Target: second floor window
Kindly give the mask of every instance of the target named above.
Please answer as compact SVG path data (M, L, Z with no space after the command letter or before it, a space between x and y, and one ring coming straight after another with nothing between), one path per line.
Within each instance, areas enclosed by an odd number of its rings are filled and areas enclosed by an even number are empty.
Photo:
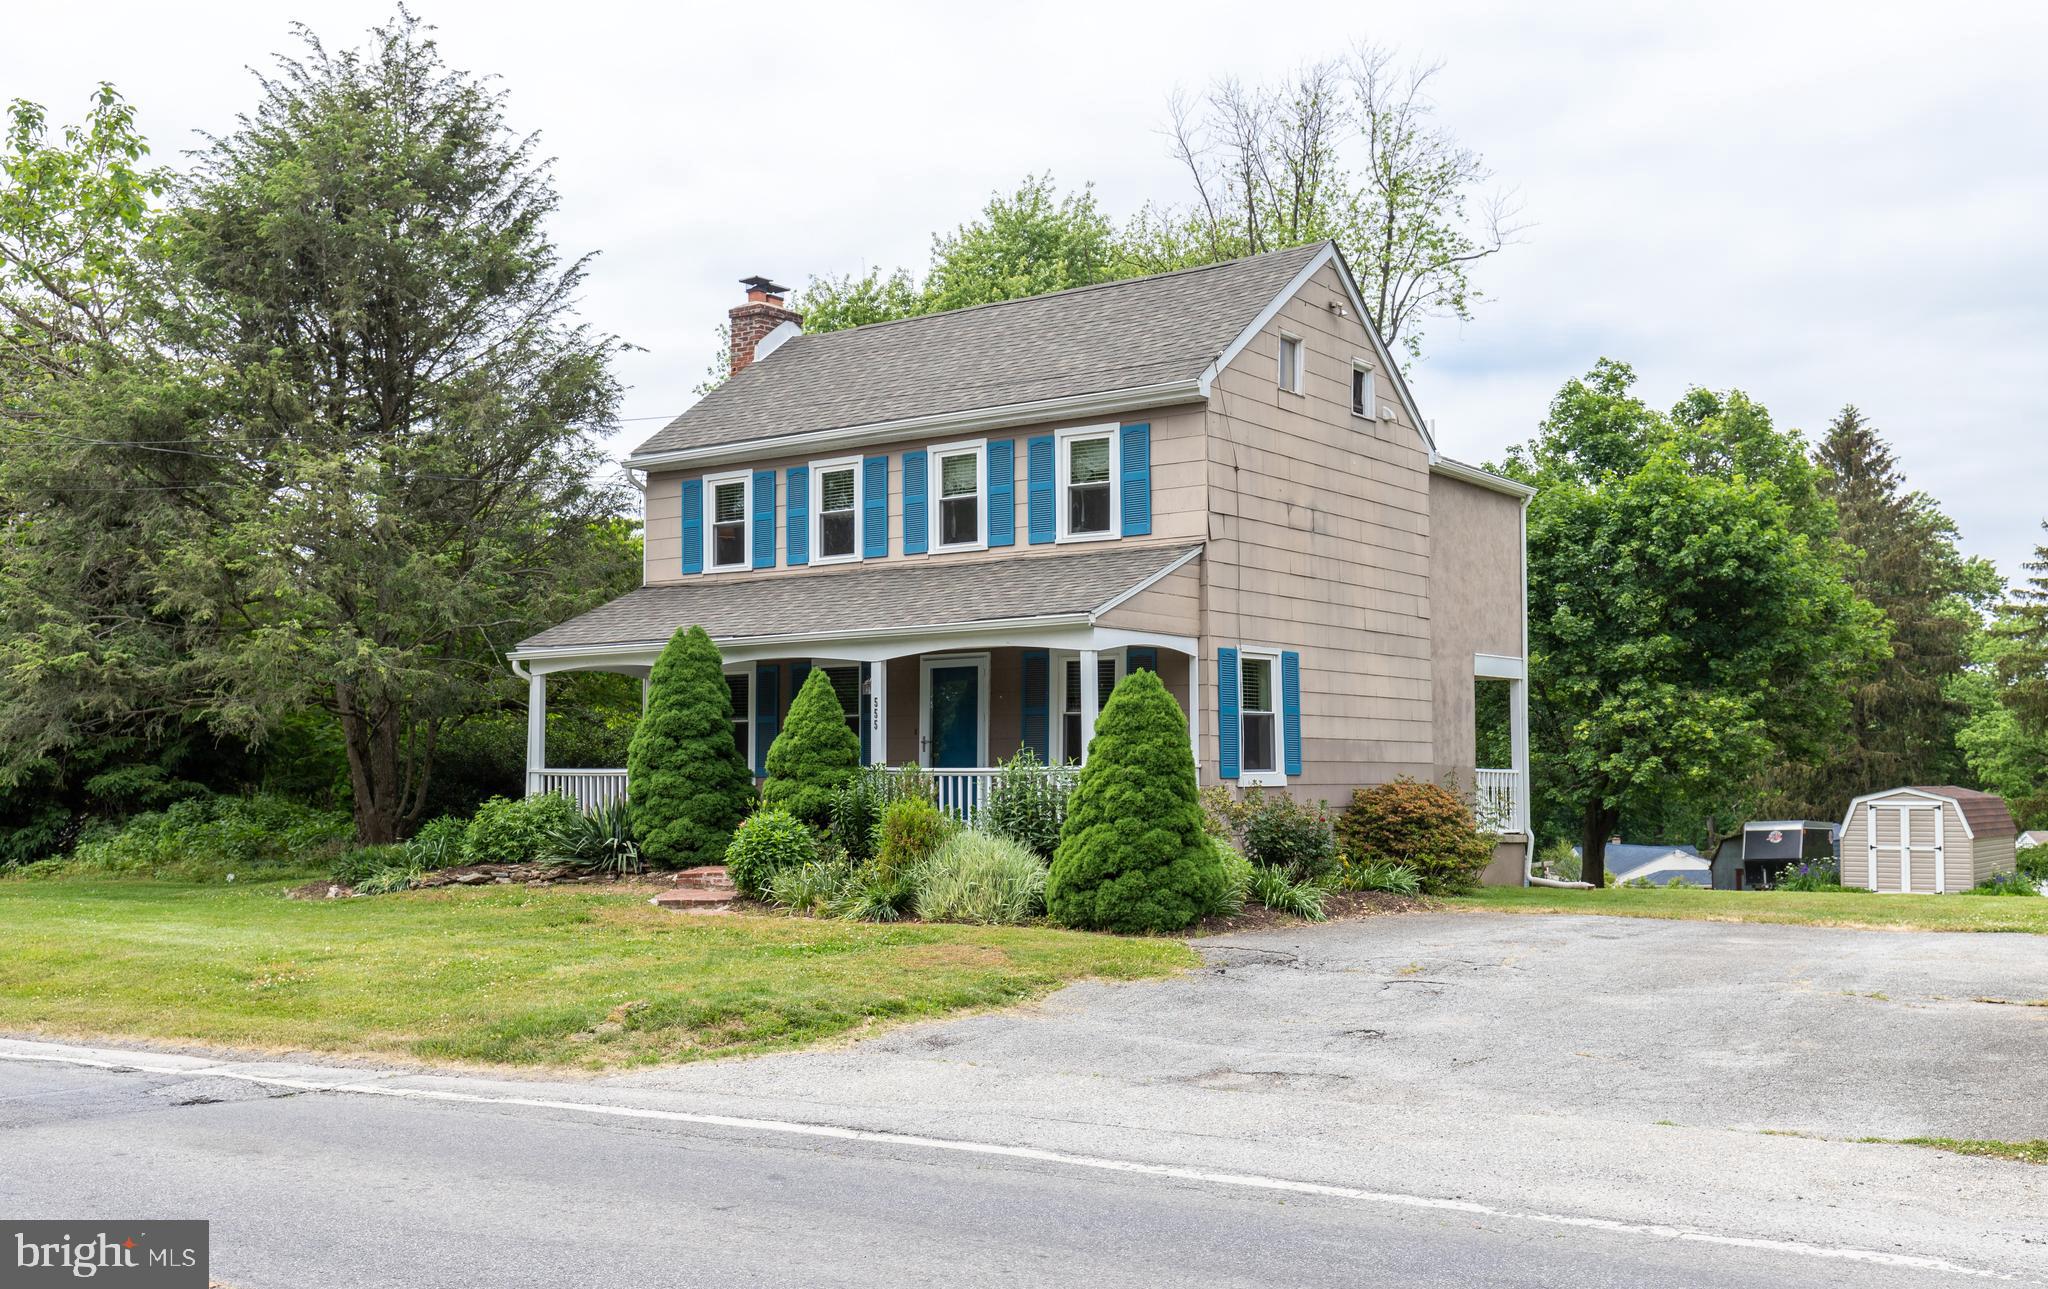
M932 451L935 503L933 549L940 550L981 548L985 543L983 446L978 444L953 448L939 448Z
M857 499L857 462L848 461L814 466L812 470L814 492L815 529L813 540L814 559L819 562L858 558L859 522Z
M1060 507L1060 536L1065 539L1114 536L1116 516L1112 482L1113 466L1113 431L1068 437L1061 442Z
M1301 341L1294 337L1282 335L1279 344L1278 383L1280 390L1301 393L1303 381Z
M744 474L709 479L705 482L710 495L711 533L709 566L714 569L746 568L749 562L748 509L749 478Z

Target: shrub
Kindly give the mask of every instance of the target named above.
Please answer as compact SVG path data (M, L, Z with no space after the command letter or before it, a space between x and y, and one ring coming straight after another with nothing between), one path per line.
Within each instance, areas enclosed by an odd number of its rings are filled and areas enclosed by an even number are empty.
M1235 917L1242 913L1251 896L1251 885L1256 869L1227 839L1212 838L1225 872L1225 896L1215 912L1226 917Z
M813 862L818 858L817 841L809 828L787 812L779 809L762 809L743 821L733 835L725 853L726 872L741 893L758 898L767 896L776 873Z
M783 726L767 753L762 799L764 806L782 809L816 828L829 827L835 794L860 772L860 745L858 737L847 725L845 711L826 671L814 668L793 700Z
M1819 892L1836 892L1842 889L1836 864L1824 861L1791 864L1780 871L1772 885L1774 889L1790 891Z
M1124 677L1101 712L1073 797L1047 881L1046 904L1054 919L1071 926L1132 932L1176 931L1223 907L1227 897L1225 868L1215 842L1206 834L1184 714L1155 674L1140 670Z
M1358 790L1336 824L1337 841L1346 867L1394 862L1414 870L1424 891L1431 894L1459 893L1475 887L1478 876L1492 860L1496 839L1478 828L1466 801L1442 786L1405 779Z
M269 869L302 869L324 867L353 839L353 825L347 813L318 810L275 796L260 794L248 797L204 796L179 801L162 810L139 814L118 827L102 826L87 830L62 868L66 871L202 880Z
M2017 853L2016 871L2021 876L2036 882L2048 882L2048 845L2038 845L2021 849Z
M1348 866L1343 875L1343 883L1348 889L1410 895L1421 892L1421 880L1414 870L1404 865L1392 863L1371 863Z
M769 881L768 898L774 905L802 914L823 913L848 885L852 871L845 862L837 860L819 860L775 871Z
M483 803L467 826L461 846L462 862L472 864L513 864L533 862L547 855L553 847L553 834L572 825L579 815L571 799L557 794L544 794L516 799L497 796Z
M1025 921L1041 909L1047 866L1030 848L1012 838L963 829L945 841L933 856L912 872L913 904L920 918L931 921L1014 926Z
M1057 847L1073 787L1073 777L1066 771L1047 771L1033 750L1025 748L1003 764L993 781L979 821L984 830L1026 846L1041 859L1049 862Z
M677 632L657 660L651 672L647 711L635 728L628 754L628 781L636 836L643 859L656 866L683 867L720 863L732 833L755 803L752 776L733 740L730 692L717 648L700 626Z
M877 834L883 810L890 798L891 776L880 766L870 766L860 771L834 793L831 805L828 833L842 850L854 860L863 862L873 858L877 844Z
M402 859L378 866L352 885L357 894L376 895L395 893L409 889L418 883L424 870Z
M620 875L640 872L642 867L638 846L634 839L631 811L625 800L619 799L601 805L551 833L550 858L574 864L594 872Z
M380 869L407 865L409 847L399 844L356 846L344 852L335 860L330 872L331 880L344 886L357 887Z
M1550 875L1560 881L1580 881L1582 870L1581 857L1567 839L1558 836L1540 850L1537 857L1537 867L1539 871L1547 868Z
M2027 896L2038 897L2041 893L2033 880L2017 872L1997 873L1971 889L1970 894L1992 896Z
M463 843L469 822L459 816L443 815L422 826L406 844L407 858L424 870L433 871L462 863Z
M1337 855L1327 803L1305 806L1286 793L1257 792L1245 813L1240 833L1244 855L1257 866L1283 869L1295 882L1315 881L1331 873L1337 866Z
M1251 898L1255 898L1268 909L1313 921L1324 920L1325 887L1312 881L1296 881L1285 868L1277 866L1261 866L1254 864L1248 890Z
M906 876L917 866L931 858L958 827L951 818L923 797L911 796L892 801L883 811L873 866L881 876L891 879Z

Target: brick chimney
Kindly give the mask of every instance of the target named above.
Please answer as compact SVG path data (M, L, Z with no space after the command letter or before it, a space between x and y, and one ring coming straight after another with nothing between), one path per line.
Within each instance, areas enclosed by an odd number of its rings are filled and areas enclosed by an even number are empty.
M757 347L772 332L786 322L793 327L801 326L802 315L786 307L787 289L760 275L740 280L747 289L747 302L730 310L730 375L736 375L755 361Z

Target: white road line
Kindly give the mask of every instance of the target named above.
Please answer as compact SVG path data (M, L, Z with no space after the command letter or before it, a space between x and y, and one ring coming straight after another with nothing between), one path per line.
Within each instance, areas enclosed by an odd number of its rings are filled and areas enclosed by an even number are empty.
M790 1121L709 1114L610 1104L386 1086L372 1083L321 1082L262 1074L230 1064L158 1067L139 1061L0 1051L0 1059L191 1077L220 1077L299 1091L338 1093L469 1104L553 1110L623 1118L673 1122L971 1154L1273 1192L1292 1193L1575 1228L1672 1241L1700 1243L1828 1260L2005 1280L2017 1277L1932 1257L1708 1232L1682 1227L1504 1209L1473 1202L1263 1176L1077 1154L1043 1149Z

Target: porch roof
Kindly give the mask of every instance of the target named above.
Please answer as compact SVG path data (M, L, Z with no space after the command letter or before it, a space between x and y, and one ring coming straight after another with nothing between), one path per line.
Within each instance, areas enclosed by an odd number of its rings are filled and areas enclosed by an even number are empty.
M962 561L953 559L869 565L746 577L706 575L680 583L642 586L595 609L520 642L510 653L515 659L539 652L640 644L660 647L680 628L696 623L721 643L806 634L960 627L1060 617L1088 620L1198 553L1200 545L1116 545L1079 551Z

